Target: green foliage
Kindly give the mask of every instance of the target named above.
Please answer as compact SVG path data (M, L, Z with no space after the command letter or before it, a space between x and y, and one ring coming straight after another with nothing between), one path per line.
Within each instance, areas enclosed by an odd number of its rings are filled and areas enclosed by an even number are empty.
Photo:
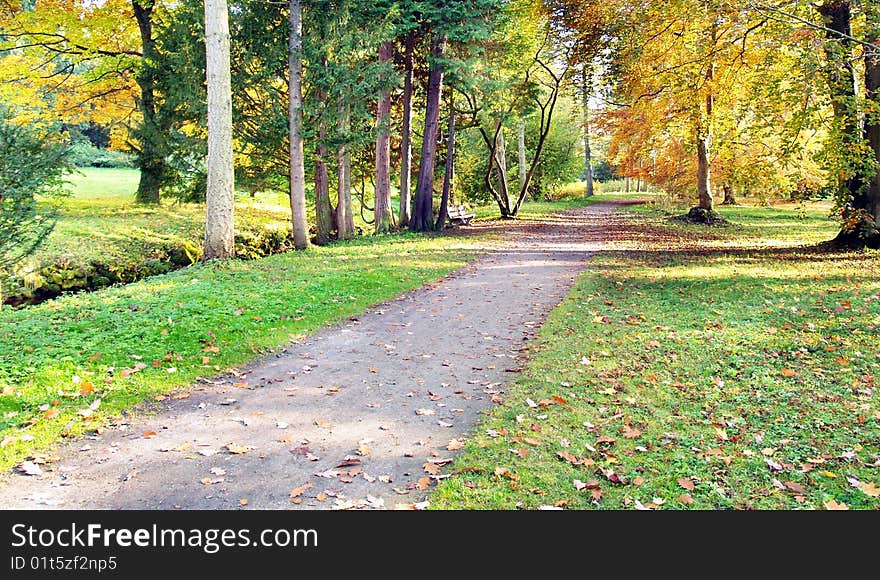
M131 156L125 153L96 147L87 140L79 140L69 146L69 155L70 161L74 166L79 167L112 168L129 168L133 166L133 162Z
M47 204L38 204L39 200L60 196L63 174L70 168L65 147L50 136L41 135L29 129L11 124L4 117L0 109L0 272L8 269L33 252L51 231L54 226L54 213Z

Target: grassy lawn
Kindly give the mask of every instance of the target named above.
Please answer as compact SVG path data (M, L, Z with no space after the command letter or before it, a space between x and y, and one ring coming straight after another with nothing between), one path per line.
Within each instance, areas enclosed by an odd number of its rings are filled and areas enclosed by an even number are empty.
M550 506L572 509L880 509L880 280L880 252L828 253L803 245L832 238L836 230L824 207L808 209L802 216L780 209L744 207L721 209L737 226L707 230L671 222L661 213L643 207L616 226L619 242L593 260L566 300L551 315L530 352L530 359L504 402L487 417L430 499L434 509L505 509Z

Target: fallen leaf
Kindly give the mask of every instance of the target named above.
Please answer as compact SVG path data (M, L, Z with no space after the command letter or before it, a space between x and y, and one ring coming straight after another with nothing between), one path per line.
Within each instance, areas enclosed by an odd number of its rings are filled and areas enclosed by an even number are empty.
M152 430L148 430L148 431L143 432L142 437L146 439L152 438L157 436L157 432Z
M416 415L427 416L435 415L435 411L431 409L427 409L421 408L420 409L416 409L415 413Z
M641 476L637 476L632 480L633 485L638 486L640 486L644 484L644 478Z
M243 498L239 500L240 507L241 506L246 506L249 504L249 500L247 498Z
M596 445L602 444L603 443L614 444L616 440L615 439L615 438L608 436L604 435L599 437L596 441Z
M323 492L321 492L316 495L316 499L321 502L326 501L327 497L327 495Z
M279 435L278 441L282 443L290 443L292 442L292 438L290 435L284 434L280 436Z
M245 446L231 443L224 446L230 454L244 454L251 450L256 449L251 446Z
M308 482L305 484L295 488L290 492L289 496L290 500L296 503L295 500L300 498L301 495L307 490L313 486L312 482Z
M245 381L240 381L238 382L234 382L232 386L238 388L246 388L250 385Z
M360 456L366 457L370 455L371 453L371 448L367 445L362 443L358 447L357 451Z
M587 484L579 479L575 479L574 478L573 483L577 491L582 491L586 489L587 489Z
M694 500L690 494L682 494L678 497L678 501L683 504L688 505L692 505L695 503Z
M793 370L788 368L784 368L780 371L783 376L790 378L795 377L797 373Z
M441 466L436 463L431 462L427 462L423 464L423 470L427 473L431 475L435 475L440 474Z
M461 449L463 446L463 442L458 439L453 439L449 441L445 449L452 451Z
M45 419L51 419L59 415L60 411L57 409L48 409L43 415L42 418Z
M593 489L591 492L591 498L595 501L600 501L603 495L604 495L604 491L600 489L596 488L598 489Z
M831 499L823 503L825 509L831 511L848 511L849 509L848 505L844 503L839 503L834 500L835 499Z
M327 429L329 430L333 428L333 424L330 422L326 420L320 418L315 420L315 425L321 428Z
M623 437L629 439L633 439L638 437L642 435L642 432L638 429L631 428L629 425L625 425L622 431Z
M880 497L880 487L873 483L868 483L862 482L858 487L863 493L869 497Z
M17 466L18 471L26 475L33 476L38 476L43 474L43 470L41 469L39 465L31 461L24 461Z
M418 479L417 484L417 488L420 490L424 490L430 487L430 478L428 477L422 477Z
M215 477L213 478L207 477L200 480L201 484L206 485L211 485L221 483L226 480L222 477Z
M82 395L87 395L93 393L95 389L92 383L88 381L84 381L80 384L79 393Z
M791 491L797 493L802 494L806 492L806 490L803 485L799 484L795 482L788 481L783 483L784 486Z
M695 487L692 479L688 478L679 478L677 481L680 486L685 489L689 491L693 491Z
M578 457L566 451L558 451L556 454L558 457L564 460L573 465L578 465L582 462Z

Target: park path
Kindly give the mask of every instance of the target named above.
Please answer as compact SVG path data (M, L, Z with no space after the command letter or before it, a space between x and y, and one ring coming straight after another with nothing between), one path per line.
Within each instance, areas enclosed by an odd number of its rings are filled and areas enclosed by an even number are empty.
M503 240L497 248L438 282L368 310L365 314L324 330L239 370L239 375L195 384L186 398L167 398L156 413L134 413L102 434L66 442L56 452L59 458L43 476L8 474L0 484L0 504L5 508L48 509L299 509L393 508L421 503L462 440L468 438L481 418L501 397L523 361L521 353L549 311L563 299L592 254L600 248L615 205L597 204L533 222L480 226L502 228Z

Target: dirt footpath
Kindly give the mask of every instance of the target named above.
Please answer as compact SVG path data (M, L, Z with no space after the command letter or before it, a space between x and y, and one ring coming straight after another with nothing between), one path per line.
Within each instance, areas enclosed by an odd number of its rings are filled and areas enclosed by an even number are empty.
M520 354L547 314L567 293L574 279L601 244L601 233L615 206L598 204L534 223L511 223L501 247L441 281L369 310L364 315L327 329L240 370L241 375L196 384L188 398L166 400L157 414L138 414L101 435L67 442L58 449L54 469L38 477L10 474L0 484L0 504L5 508L56 509L320 509L391 508L422 503L462 441L468 437L484 413L503 397L505 384L516 377Z

